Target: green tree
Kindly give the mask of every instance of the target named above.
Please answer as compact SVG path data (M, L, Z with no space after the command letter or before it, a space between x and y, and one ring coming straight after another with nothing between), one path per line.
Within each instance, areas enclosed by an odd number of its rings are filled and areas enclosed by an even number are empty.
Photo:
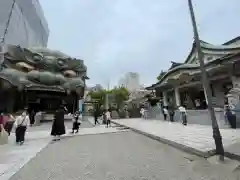
M116 104L117 107L116 107L118 111L123 107L124 103L124 101L128 100L129 96L129 93L127 89L122 87L118 88L115 88L111 90L103 90L91 92L89 92L91 99L94 103L93 104L95 110L99 110L102 106L103 109L105 106L106 94L108 94L108 96L109 104L113 104L112 103Z
M127 89L123 87L119 87L121 88L115 88L111 90L110 94L112 94L114 103L116 104L118 112L124 105L124 101L128 100L129 96L129 93Z
M157 80L160 81L162 77L166 74L166 72L162 70L159 75L158 74Z
M98 91L95 91L89 92L89 97L90 95L91 100L93 103L94 110L100 111L101 107L103 107L105 102L105 100L106 90L102 90Z

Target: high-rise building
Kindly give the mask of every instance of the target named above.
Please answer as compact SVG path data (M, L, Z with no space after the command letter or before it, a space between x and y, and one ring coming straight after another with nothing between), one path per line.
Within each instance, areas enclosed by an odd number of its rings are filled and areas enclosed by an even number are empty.
M5 44L9 44L20 45L23 47L46 47L48 42L49 32L48 25L44 15L43 11L39 2L39 0L0 0L0 40L5 37Z
M119 79L118 84L119 87L126 87L126 82L124 77L123 77Z
M117 84L121 87L124 87L128 89L130 91L139 90L141 86L140 87L140 83L139 74L134 72L129 72L127 73L126 73L124 77L123 77L119 80L119 84Z

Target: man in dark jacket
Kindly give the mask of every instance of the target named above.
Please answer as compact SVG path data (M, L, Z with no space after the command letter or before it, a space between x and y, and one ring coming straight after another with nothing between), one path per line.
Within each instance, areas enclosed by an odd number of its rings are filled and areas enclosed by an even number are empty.
M94 112L94 119L95 125L97 124L101 124L98 122L98 118L100 115L100 111L96 109Z

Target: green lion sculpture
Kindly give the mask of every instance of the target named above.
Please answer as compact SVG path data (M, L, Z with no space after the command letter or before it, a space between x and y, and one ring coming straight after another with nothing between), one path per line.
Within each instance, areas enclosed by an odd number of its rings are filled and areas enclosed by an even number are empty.
M78 98L82 98L84 94L85 81L86 77L87 67L84 65L83 60L76 59L66 55L58 51L50 50L46 48L22 48L19 46L12 45L8 45L5 52L4 57L4 61L1 66L2 66L0 73L1 87L1 91L6 91L10 89L16 89L20 92L37 91L41 91L56 92L64 94L76 94Z

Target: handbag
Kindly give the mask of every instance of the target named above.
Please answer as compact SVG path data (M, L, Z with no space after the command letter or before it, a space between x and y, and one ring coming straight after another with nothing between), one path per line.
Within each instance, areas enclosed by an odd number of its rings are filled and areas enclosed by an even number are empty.
M8 142L8 134L5 130L3 126L3 124L0 124L1 131L0 134L0 145L7 144Z

